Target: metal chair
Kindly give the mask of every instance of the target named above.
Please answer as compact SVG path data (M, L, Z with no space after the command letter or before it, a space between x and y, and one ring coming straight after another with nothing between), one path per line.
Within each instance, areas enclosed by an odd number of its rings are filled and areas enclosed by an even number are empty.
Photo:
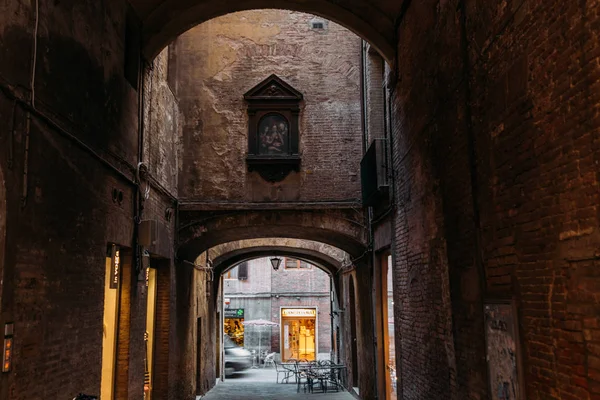
M279 383L279 374L283 374L282 382L283 384L285 379L285 383L289 383L289 378L295 374L293 370L287 368L281 364L277 363L274 363L275 368L277 373L276 382L277 383Z
M264 358L263 370L267 365L268 364L272 366L275 366L274 358L275 354L275 352L274 352L267 354Z

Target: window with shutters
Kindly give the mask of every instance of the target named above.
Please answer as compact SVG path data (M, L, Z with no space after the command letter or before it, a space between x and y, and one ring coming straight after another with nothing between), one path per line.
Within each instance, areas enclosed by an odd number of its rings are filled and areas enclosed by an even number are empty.
M248 263L246 262L242 262L244 263L239 264L237 268L238 270L238 279L241 280L247 280L248 278Z
M312 265L304 261L292 258L285 258L285 269L311 269Z

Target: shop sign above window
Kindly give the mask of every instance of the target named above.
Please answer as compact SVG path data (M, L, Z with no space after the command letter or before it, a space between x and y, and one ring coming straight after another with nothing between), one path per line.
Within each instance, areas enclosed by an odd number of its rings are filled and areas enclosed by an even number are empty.
M257 171L265 180L273 182L281 181L292 171L299 171L300 166L299 145L299 129L298 122L300 110L300 104L303 98L302 94L275 75L271 75L246 93L244 97L248 105L247 111L249 116L248 137L248 155L246 159L249 171Z
M289 308L287 309L282 309L282 316L285 317L315 317L316 315L316 309L309 309L293 308Z
M226 309L222 312L224 312L224 317L227 318L244 318L244 310L243 308L241 309Z

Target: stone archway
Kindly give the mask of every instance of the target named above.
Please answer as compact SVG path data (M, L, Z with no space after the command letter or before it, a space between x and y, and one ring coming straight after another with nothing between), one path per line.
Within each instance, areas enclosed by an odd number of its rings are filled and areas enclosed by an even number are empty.
M335 247L347 253L353 258L359 257L366 252L366 231L364 226L352 210L329 210L325 211L307 210L302 211L278 210L276 211L260 211L205 213L198 214L186 213L180 216L179 245L177 254L179 259L193 262L201 254L208 249L221 244L247 239L268 238L279 238L304 239L322 243Z
M220 1L159 0L149 1L134 0L130 2L140 15L144 27L143 38L143 51L148 59L152 59L165 47L178 36L194 26L213 18L234 12L257 9L282 9L309 13L320 16L337 23L352 31L370 43L390 63L394 60L395 31L393 19L389 15L395 15L399 9L399 5L374 4L365 0L350 0L342 2L327 0L313 0L309 1L289 0L254 0Z
M305 261L323 270L331 276L335 300L339 301L341 284L339 272L344 265L351 262L350 256L345 252L332 246L314 241L282 238L271 238L265 239L241 240L216 246L208 250L214 274L218 276L239 263L258 258L273 256L287 256ZM198 266L205 266L205 252L195 260ZM219 280L215 280L214 292L218 291Z

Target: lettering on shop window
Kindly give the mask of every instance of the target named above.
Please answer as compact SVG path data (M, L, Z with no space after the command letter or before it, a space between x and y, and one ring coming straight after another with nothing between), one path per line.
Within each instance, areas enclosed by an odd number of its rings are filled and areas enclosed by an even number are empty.
M315 317L316 315L316 309L283 309L282 312L282 316L285 317Z
M112 245L111 250L111 278L109 287L112 289L117 289L119 284L120 264L120 249L117 245Z

